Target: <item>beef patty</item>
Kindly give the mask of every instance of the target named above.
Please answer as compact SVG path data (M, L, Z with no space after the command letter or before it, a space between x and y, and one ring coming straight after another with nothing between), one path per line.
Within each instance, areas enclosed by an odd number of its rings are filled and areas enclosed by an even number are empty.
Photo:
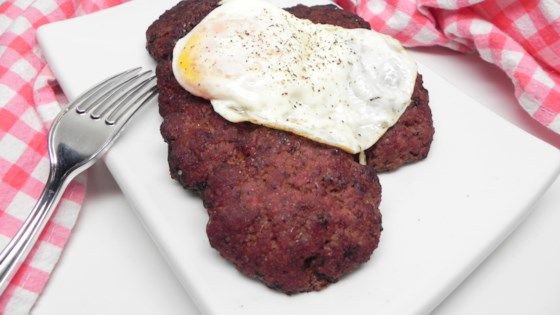
M376 146L367 151L370 166L362 166L355 162L355 157L342 151L293 134L247 123L230 123L214 112L208 101L192 95L182 88L174 78L171 67L172 50L176 41L187 33L205 16L218 5L216 0L185 0L166 12L150 26L147 32L147 49L158 63L157 70L160 113L163 118L161 129L164 140L168 143L170 172L184 187L199 193L209 214L207 232L211 245L246 275L260 280L268 286L289 294L321 289L366 262L378 244L381 231L381 215L378 208L381 197L381 189L375 170L391 170L405 163L423 158L428 152L433 132L426 90L422 88L419 76L411 104L399 122L389 130ZM357 16L330 6L305 7L300 5L287 10L299 17L349 28L367 27L366 23Z
M428 155L434 132L431 111L428 104L429 100L428 91L422 86L422 75L418 75L410 104L397 123L392 127L379 139L377 143L366 151L367 163L375 168L379 172L392 171L406 164L422 160ZM169 10L150 26L147 32L147 47L149 52L158 63L170 62L175 43L195 26L211 11L219 5L217 0L188 0L181 2L171 10ZM286 10L300 18L308 19L316 23L337 25L346 28L369 28L369 24L353 13L341 10L332 5L316 6L310 7L299 5ZM167 113L179 111L181 106L173 102L162 105L160 101L160 114L165 117Z

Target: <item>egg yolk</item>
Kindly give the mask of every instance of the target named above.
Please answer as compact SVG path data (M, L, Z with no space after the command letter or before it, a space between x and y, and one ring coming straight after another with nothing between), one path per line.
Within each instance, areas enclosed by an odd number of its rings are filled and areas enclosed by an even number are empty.
M200 76L199 70L197 66L194 61L196 60L196 48L201 40L201 36L198 34L192 34L184 46L179 57L179 61L180 67L183 77L190 85L195 85L199 82Z

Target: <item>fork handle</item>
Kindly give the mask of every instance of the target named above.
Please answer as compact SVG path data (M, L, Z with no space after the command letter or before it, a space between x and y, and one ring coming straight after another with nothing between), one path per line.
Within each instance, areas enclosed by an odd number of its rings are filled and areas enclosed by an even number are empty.
M24 222L22 226L0 254L0 295L4 292L10 281L21 265L29 253L52 214L58 202L70 179L64 174L51 167L50 173L45 186L38 201Z

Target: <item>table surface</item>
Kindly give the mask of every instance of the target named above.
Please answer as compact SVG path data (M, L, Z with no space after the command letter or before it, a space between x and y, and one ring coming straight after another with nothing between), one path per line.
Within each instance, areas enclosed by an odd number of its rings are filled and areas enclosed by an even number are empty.
M104 165L100 163L90 170L87 196L80 217L67 247L46 289L34 309L35 314L199 314L194 305L166 264ZM443 302L432 314L560 314L560 231L557 227L560 220L560 179L557 179L541 199L534 205L533 212L524 223ZM559 148L560 137L536 123L516 104L511 83L499 69L484 62L474 55L465 56L439 48L415 49L415 57L452 83L464 90L482 104L529 132Z

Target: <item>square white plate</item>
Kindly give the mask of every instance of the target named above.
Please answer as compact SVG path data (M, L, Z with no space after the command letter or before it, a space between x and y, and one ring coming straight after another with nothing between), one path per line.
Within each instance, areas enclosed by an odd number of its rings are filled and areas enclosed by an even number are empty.
M419 314L429 312L465 278L527 215L533 202L542 194L560 170L560 153L553 147L529 135L487 110L424 66L419 66L430 95L436 133L428 160L380 176L383 188L382 210L384 229L379 247L368 262L362 268L320 292L287 296L271 290L259 283L241 275L209 246L205 231L207 216L199 199L183 190L168 174L167 147L159 133L160 118L155 105L142 113L106 157L106 163L125 194L189 294L204 314ZM102 12L45 26L39 30L39 42L52 69L66 94L72 99L98 81L120 70L139 65L155 67L145 48L145 30L164 10L170 8L176 1L137 0ZM286 7L298 1L281 1Z

